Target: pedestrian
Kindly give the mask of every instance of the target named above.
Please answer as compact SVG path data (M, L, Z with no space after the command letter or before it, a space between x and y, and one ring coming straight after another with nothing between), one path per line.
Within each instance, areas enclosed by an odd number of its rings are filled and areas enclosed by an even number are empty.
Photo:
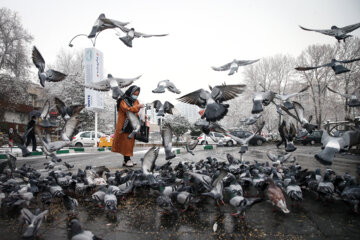
M129 121L127 118L126 112L129 111L136 113L138 113L140 109L144 107L144 104L140 104L137 98L140 92L140 87L135 85L131 85L127 90L123 96L117 100L117 105L118 113L117 124L114 136L112 147L112 152L116 152L122 154L124 157L124 161L123 166L131 167L135 164L131 160L130 156L133 156L133 151L135 139L134 138L128 139L129 135L133 130Z
M32 116L30 121L28 123L27 128L27 132L30 128L31 129L28 133L27 136L26 147L29 146L30 142L32 142L32 150L33 152L37 152L36 147L37 147L35 133L34 128L35 130L35 123L36 117L34 116Z
M281 146L283 142L285 145L285 149L287 146L287 144L285 136L284 130L286 130L286 122L284 121L281 122L283 123L279 126L278 130L281 138L281 141L280 142L276 144L277 148L279 148L280 144Z

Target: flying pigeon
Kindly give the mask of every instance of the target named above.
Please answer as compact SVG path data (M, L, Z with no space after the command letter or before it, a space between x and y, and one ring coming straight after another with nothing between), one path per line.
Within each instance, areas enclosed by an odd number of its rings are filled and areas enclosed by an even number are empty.
M180 90L176 88L174 84L169 80L163 80L158 83L157 88L151 91L154 93L164 93L166 88L170 91L177 94L180 94L181 92Z
M257 122L257 120L263 115L261 114L252 114L251 116L244 119L245 120L240 120L240 122L242 122L246 124L247 125L252 125Z
M107 78L103 80L98 82L90 83L83 85L87 88L89 88L98 91L108 91L116 87L123 88L130 86L133 82L139 79L142 75L140 75L134 78L115 78L110 74L108 74Z
M328 63L321 65L313 67L296 67L295 69L299 71L304 71L311 70L323 67L331 67L334 71L336 75L339 74L349 72L350 70L339 63L345 63L343 64L349 63L360 60L360 58L354 58L356 59L346 60L341 61L334 59L332 59L330 63Z
M73 115L76 115L86 106L82 105L76 105L66 106L64 102L63 101L56 97L55 96L55 101L56 107L58 111L61 115L64 120L65 121L69 120Z
M32 53L32 58L33 62L38 69L38 76L40 80L40 84L44 87L45 87L45 81L56 82L61 81L65 79L67 75L63 73L56 71L52 69L48 69L45 73L45 61L40 53L36 47L34 45Z
M342 39L345 43L345 39L352 36L353 35L349 35L346 33L349 33L355 30L360 27L360 23L356 23L358 24L349 25L341 28L339 28L336 26L332 26L331 29L322 30L310 29L299 26L302 29L308 31L313 31L327 35L332 36L334 36L338 41L339 43Z
M357 95L360 96L359 91L360 93L359 88L355 90L352 94L346 94L340 93L328 87L327 88L328 90L334 93L339 94L339 95L348 99L349 99L347 104L348 104L349 107L358 107L360 106L360 102L357 96Z
M144 37L144 38L155 37L167 36L169 34L147 34L139 32L136 32L134 28L130 28L130 29L123 26L118 27L125 33L126 33L126 36L118 38L125 44L125 45L131 48L132 46L132 42L135 37L137 38Z
M104 30L118 27L127 25L130 22L121 22L116 20L110 19L105 17L105 14L102 13L95 22L89 35L88 34L88 38L93 38L95 37L97 33L99 33Z
M242 84L232 85L227 85L220 85L213 87L209 86L210 92L203 89L199 89L195 91L176 99L182 102L199 106L201 108L206 108L201 118L206 118L207 121L216 121L220 120L227 114L229 105L228 104L224 104L221 102L230 100L236 97L243 92L246 85Z
M32 214L27 208L23 208L21 211L20 220L21 227L26 223L28 224L27 228L23 234L23 238L25 239L32 238L36 237L38 231L44 218L45 218L48 212L48 210L46 210L37 215Z
M153 101L152 105L155 109L156 110L157 116L164 116L165 113L172 114L173 114L173 111L174 105L167 101L165 101L163 105L161 102L162 101L156 100L154 101Z
M290 94L275 94L275 98L279 99L288 110L292 109L294 108L291 102L288 101L289 99L290 98L301 94L305 92L309 87L309 85L306 86L306 87L302 89L298 92Z
M218 71L225 71L230 70L228 74L228 75L232 75L236 72L237 72L239 67L242 66L248 65L256 62L260 60L259 59L255 60L238 60L234 59L233 61L222 66L218 67L212 67L213 70Z
M253 107L251 113L254 114L259 113L263 111L263 109L262 105L266 106L270 104L270 102L272 102L275 96L275 93L271 91L265 91L261 92L256 92L253 98Z

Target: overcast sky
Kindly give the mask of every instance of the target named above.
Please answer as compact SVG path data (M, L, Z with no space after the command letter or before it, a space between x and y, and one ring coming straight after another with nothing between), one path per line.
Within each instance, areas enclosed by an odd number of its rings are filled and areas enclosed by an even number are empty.
M134 77L143 73L142 78L136 82L142 89L139 99L146 102L158 99L163 100L170 99L176 104L175 98L200 88L223 83L232 84L243 83L242 69L231 77L225 72L212 71L211 66L220 66L231 61L235 58L239 60L250 60L280 54L290 54L296 57L310 44L332 44L336 42L335 38L316 33L301 30L297 25L317 29L328 29L333 25L340 27L360 22L360 0L303 0L299 1L283 0L279 1L261 0L150 0L63 0L59 1L39 0L0 0L0 7L6 7L19 13L23 25L34 37L33 45L37 46L47 63L53 63L61 48L68 51L81 50L92 45L86 37L75 38L73 48L69 48L68 44L72 37L81 33L88 35L99 14L104 13L108 18L131 22L128 26L133 27L140 32L151 34L169 33L166 37L141 38L133 40L133 48L128 48L119 40L115 30L106 30L98 37L96 46L104 55L105 77L109 72L115 77ZM161 95L151 93L159 81L165 79L173 81L182 92L179 96L169 92ZM351 34L360 37L360 28Z

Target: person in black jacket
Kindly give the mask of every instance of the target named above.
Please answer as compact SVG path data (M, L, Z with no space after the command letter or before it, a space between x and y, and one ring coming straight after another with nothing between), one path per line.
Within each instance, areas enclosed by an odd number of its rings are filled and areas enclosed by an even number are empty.
M35 133L34 129L35 127L35 121L36 117L34 116L33 115L27 126L27 129L30 129L31 127L31 131L28 133L27 137L26 146L29 146L30 142L32 142L32 147L33 145L32 150L34 152L36 152L36 146L37 148Z
M285 145L285 149L287 146L287 141L286 143L285 132L283 131L287 131L286 128L286 123L287 122L283 121L282 122L278 129L281 139L281 141L280 142L276 144L276 146L278 149L283 142Z

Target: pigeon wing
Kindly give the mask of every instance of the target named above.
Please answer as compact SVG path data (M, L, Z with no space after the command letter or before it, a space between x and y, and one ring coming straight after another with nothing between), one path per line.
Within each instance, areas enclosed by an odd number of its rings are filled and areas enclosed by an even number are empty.
M218 88L222 93L222 95L220 99L222 101L227 101L232 99L236 97L244 91L244 88L247 86L244 84L238 84L236 85L219 85L214 87L213 90L215 87Z
M295 101L293 101L293 105L294 105L295 112L300 122L303 123L304 121L307 122L307 121L304 117L304 110L303 106L299 103Z
M174 107L174 105L167 101L166 100L163 106L164 110L164 114L165 113L173 114L172 110Z
M167 85L166 86L168 89L170 91L177 94L179 94L182 92L178 89L177 89L175 85L171 81L167 81Z
M305 28L301 26L298 26L302 29L308 31L313 31L327 35L331 36L335 36L335 35L334 31L330 30L331 29L327 30L323 30L311 29Z
M65 139L62 140L67 141L69 141L70 140L75 129L76 128L79 121L77 118L77 114L74 114L66 123L64 127L63 132Z
M92 89L98 91L109 91L110 89L110 85L108 80L102 80L104 81L100 81L95 83L89 83L84 85L84 87Z
M47 80L52 82L56 82L64 80L67 76L66 74L62 73L52 69L48 69L46 72Z
M45 119L47 116L49 112L50 108L50 101L48 100L47 99L44 105L40 116L42 118L40 119Z
M343 94L332 89L327 86L327 89L332 92L340 95L346 98L351 98L351 95L347 94Z
M136 32L135 30L134 35L134 36L138 38L142 37L144 38L155 37L160 37L169 35L167 34L147 34L139 32Z
M140 75L134 78L114 78L118 83L119 87L122 88L130 86L133 82L139 79L142 75Z
M328 64L320 65L321 66L309 67L296 67L295 70L300 71L304 71L311 70L323 67L330 66L329 62Z
M26 208L22 208L24 209L21 209L21 212L20 219L25 222L29 225L31 224L35 216Z
M157 113L160 109L162 105L161 101L157 100L156 100L152 102L152 107L156 109L156 111Z
M147 172L152 172L155 166L155 162L157 158L158 154L158 148L154 146L153 146L146 152L143 158L142 165L142 169L144 173Z
M218 71L224 71L229 70L232 63L228 63L224 65L219 67L211 67L213 70Z
M347 60L339 61L337 62L344 63L350 63L355 61L359 61L360 59L360 58L354 58L356 59Z
M239 66L243 66L251 64L256 62L260 60L261 59L257 59L255 60L238 60L236 61Z
M68 108L68 113L70 116L74 115L79 114L81 110L86 106L82 104L78 104L80 105L72 105L69 107Z
M277 156L269 151L267 151L266 154L269 159L274 162L276 162L278 158L277 157Z
M355 30L360 27L360 23L356 23L358 24L354 24L346 26L342 28L341 29L345 31L347 33L351 32Z
M66 107L65 103L61 100L59 98L55 97L55 104L57 109L59 113L63 116L66 114Z
M199 89L195 91L176 99L182 102L190 104L199 106L200 108L204 108L204 106L206 103L206 100L208 99L201 99L199 98L203 95L207 95L205 90L203 89ZM205 104L204 102L200 101L202 100L205 101Z
M122 22L117 20L106 18L102 18L102 20L105 24L112 25L115 27L119 27L119 28L124 26L130 23L131 22Z
M38 69L42 72L44 72L45 66L45 61L40 53L36 47L34 45L32 53L32 58L33 62Z

